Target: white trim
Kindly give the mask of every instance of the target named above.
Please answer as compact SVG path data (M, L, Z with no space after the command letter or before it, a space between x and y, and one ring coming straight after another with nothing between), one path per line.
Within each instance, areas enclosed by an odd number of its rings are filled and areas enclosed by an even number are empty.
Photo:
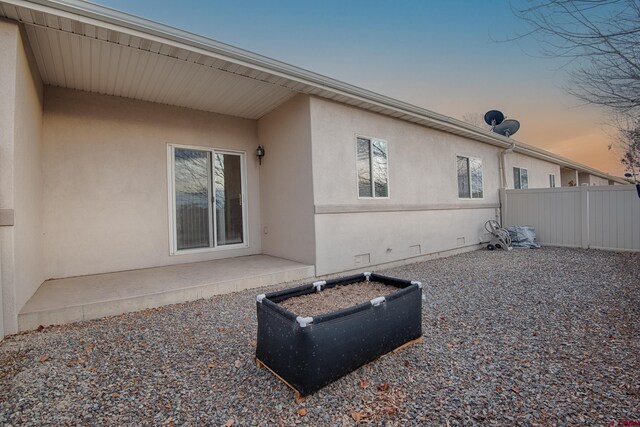
M484 165L482 157L470 156L472 155L455 154L455 160L454 169L456 177L456 191L459 201L481 201L485 199L484 194L485 194L484 187ZM468 178L469 188L470 197L460 197L458 189L457 158L459 157L466 158L467 160L473 159L481 161L482 171L482 197L473 197L473 194L471 180L471 166L468 160Z
M167 168L168 174L167 178L168 198L169 238L169 252L170 256L193 254L208 252L215 252L242 249L250 247L248 225L249 207L247 201L247 179L246 152L241 150L219 149L209 146L188 145L167 143ZM215 154L223 154L238 155L240 159L241 170L242 210L242 220L243 224L242 237L243 243L217 246L215 207L214 209L211 193L215 194L215 188L210 188L208 200L212 231L210 230L210 247L177 250L177 229L175 221L177 217L175 201L175 148L202 151L207 152L212 170L207 173L212 176L215 165ZM209 175L209 186L214 187L213 177Z
M385 200L390 199L390 191L391 187L390 182L390 173L389 144L388 140L364 135L356 133L355 136L355 156L356 188L357 200ZM380 196L375 196L375 188L373 174L373 167L372 163L373 159L373 150L372 146L374 140L385 143L386 147L387 163L387 196L384 197ZM360 196L359 188L358 165L358 138L369 140L369 164L372 196Z
M174 222L175 215L174 190L174 180L173 178L175 174L173 158L174 156L174 147L172 143L167 143L167 175L166 179L168 192L168 218L169 224L168 228L169 232L169 255L171 256L175 254L174 249L176 245L175 240L175 220Z

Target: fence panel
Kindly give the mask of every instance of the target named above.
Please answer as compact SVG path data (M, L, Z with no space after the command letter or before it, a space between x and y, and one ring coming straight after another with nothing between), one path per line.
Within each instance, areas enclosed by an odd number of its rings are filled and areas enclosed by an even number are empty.
M589 241L589 247L593 248L617 250L640 250L640 199L637 194L635 186L611 186L607 187L589 187L589 222L590 226Z
M614 250L640 250L640 199L637 194L635 186L629 185L619 186L590 186L501 191L503 225L530 225L535 227L538 239L543 244L557 246L586 247Z

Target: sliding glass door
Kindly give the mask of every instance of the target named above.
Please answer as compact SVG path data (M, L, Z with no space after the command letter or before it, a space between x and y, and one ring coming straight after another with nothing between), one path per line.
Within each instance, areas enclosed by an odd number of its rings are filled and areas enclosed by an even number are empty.
M245 244L245 218L243 153L173 146L171 150L171 167L173 178L172 196L173 212L174 250L179 251L221 247Z
M239 244L243 243L243 215L241 159L239 155L215 153L215 203L216 245L220 246L227 245Z

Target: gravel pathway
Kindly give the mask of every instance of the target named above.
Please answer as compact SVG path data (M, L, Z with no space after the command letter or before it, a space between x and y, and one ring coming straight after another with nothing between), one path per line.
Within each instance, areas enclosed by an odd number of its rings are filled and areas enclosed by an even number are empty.
M255 347L255 290L104 319L45 329L6 338L0 345L0 425L283 425L341 426L368 423L375 425L607 425L640 419L640 254L549 248L539 250L479 251L379 272L423 282L426 295L423 320L424 341L379 359L296 404L292 392L266 370L257 370L252 360Z

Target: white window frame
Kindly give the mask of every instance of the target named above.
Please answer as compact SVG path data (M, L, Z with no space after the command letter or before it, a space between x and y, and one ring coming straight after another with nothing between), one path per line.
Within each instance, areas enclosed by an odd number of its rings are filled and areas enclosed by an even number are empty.
M516 184L514 179L513 185L514 189L529 189L529 183L530 177L529 172L528 174L528 168L526 168L518 166L513 166L512 173L512 179L513 177L513 169L519 169L520 181L521 184L522 182L522 170L523 170L527 171L527 186L526 188L522 188L522 185L520 185L520 188L516 188Z
M169 241L169 252L170 256L193 254L207 252L215 252L248 248L250 245L249 241L248 206L248 199L246 157L246 152L226 149L218 149L214 147L176 144L169 143L167 146L167 177L168 199ZM240 156L241 170L242 202L243 228L243 243L229 245L217 246L215 233L216 227L216 219L212 209L210 209L212 218L211 222L212 226L210 232L212 247L187 249L177 250L177 230L175 219L177 217L175 199L175 148L204 151L210 153L213 160L215 154L231 154ZM208 202L211 203L211 197Z
M549 180L550 188L556 188L556 185L555 174L549 174Z
M355 134L355 161L356 183L356 194L358 199L367 200L373 200L371 199L381 200L390 199L391 194L390 173L390 161L389 144L387 140L364 135L362 134ZM372 145L374 140L386 143L387 165L387 196L375 196L375 189L373 177L373 169L372 165L373 151ZM358 139L369 139L370 155L369 163L371 174L371 180L372 196L360 196L359 186L358 165Z
M466 201L473 200L484 200L484 164L482 158L474 156L463 154L456 154L454 162L454 169L456 177L456 192L458 196L458 200ZM468 160L468 166L469 164L468 173L468 181L470 197L460 197L458 189L457 161L458 157L465 158ZM482 197L473 197L473 194L471 182L471 175L470 160L472 159L480 161L482 168Z

